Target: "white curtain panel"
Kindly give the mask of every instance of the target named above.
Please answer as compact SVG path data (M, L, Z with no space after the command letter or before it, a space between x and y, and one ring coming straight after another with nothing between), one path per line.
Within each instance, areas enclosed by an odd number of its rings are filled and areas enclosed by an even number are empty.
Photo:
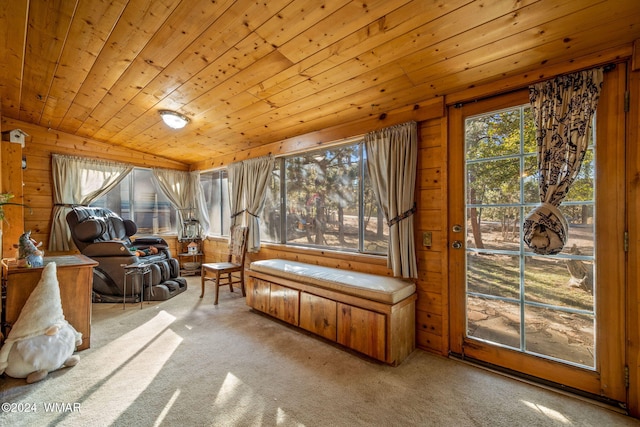
M414 198L417 162L417 122L409 122L366 134L364 139L367 158L367 166L372 185L389 226L388 266L392 269L394 276L406 278L417 278L417 264L415 252L415 241L413 219L413 214L415 210L415 202Z
M227 169L228 175L228 185L230 209L231 214L230 229L231 229L236 225L244 225L243 218L244 209L243 190L242 186L243 184L242 178L243 168L242 162L236 162L230 164Z
M206 208L206 203L200 180L200 173L197 171L190 172L164 169L156 168L152 169L155 180L163 192L177 210L178 232L178 236L184 235L184 216L192 212L196 220L198 220L202 229L202 236L207 234L209 227L209 223L208 212Z
M134 167L120 163L77 157L53 154L52 159L53 191L53 200L54 204L52 224L48 249L52 251L68 251L74 248L70 231L66 219L66 215L71 209L73 205L88 205L115 187Z
M272 156L250 159L243 162L243 198L245 202L245 207L247 215L248 234L248 238L247 252L258 252L260 248L260 217L264 208L266 196L266 190L274 167L275 161Z
M536 128L537 153L538 157L540 205L527 216L523 225L524 241L536 254L551 255L561 252L568 238L568 223L558 208L566 196L580 170L587 149L592 120L596 109L603 81L603 68L589 70L562 76L530 86L530 100Z

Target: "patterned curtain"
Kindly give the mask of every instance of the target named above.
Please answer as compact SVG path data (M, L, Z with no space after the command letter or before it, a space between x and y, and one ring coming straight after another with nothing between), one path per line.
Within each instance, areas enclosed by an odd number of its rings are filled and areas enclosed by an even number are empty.
M388 265L393 271L394 276L406 278L417 278L417 264L415 252L415 241L413 221L413 214L416 209L414 197L417 163L417 122L410 122L366 134L364 139L367 158L367 168L371 181L372 186L389 226L389 236Z
M559 253L566 243L568 236L568 223L558 208L566 196L580 169L587 147L591 124L597 105L603 79L603 70L600 68L559 77L530 86L530 101L536 129L536 138L538 150L539 192L541 203L524 220L524 243L537 254L550 255Z

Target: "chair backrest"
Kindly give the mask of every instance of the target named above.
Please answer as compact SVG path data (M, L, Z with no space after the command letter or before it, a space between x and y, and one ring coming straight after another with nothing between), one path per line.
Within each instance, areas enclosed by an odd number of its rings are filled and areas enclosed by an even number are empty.
M136 233L137 229L136 225L130 220L123 219L115 213L106 208L92 207L76 206L67 214L66 219L70 229L71 235L76 246L81 251L87 246L92 243L105 241L120 240L124 242L127 247L131 245L130 237Z
M248 240L247 242L248 231L248 227L244 226L234 226L231 230L231 236L229 244L229 253L228 262L232 262L237 264L244 265L247 248Z

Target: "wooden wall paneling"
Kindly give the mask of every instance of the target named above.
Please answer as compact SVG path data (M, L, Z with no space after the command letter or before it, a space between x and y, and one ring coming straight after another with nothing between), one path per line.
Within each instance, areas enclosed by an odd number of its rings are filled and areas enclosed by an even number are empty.
M445 100L446 105L454 105L458 103L472 101L477 99L515 91L534 83L556 76L609 63L620 62L631 55L632 49L631 45L622 45L618 47L563 60L551 62L546 61L534 71L525 71L502 77L497 81L485 84L471 84L466 88L446 95Z
M468 74L468 70L482 68L484 77L491 75L503 75L505 69L494 62L519 54L523 51L528 52L518 64L538 64L550 50L542 47L549 40L564 39L565 46L570 41L566 36L567 21L571 21L571 28L579 28L573 15L566 15L574 6L567 3L559 5L550 10L549 5L542 2L531 2L516 13L508 13L511 3L500 2L505 7L492 7L496 10L502 11L502 15L495 14L493 20L480 21L478 25L443 41L437 45L429 48L437 52L430 61L421 61L424 55L419 52L402 59L401 64L415 83L439 81L443 76L449 76L463 84L458 87L463 88L467 80L460 77ZM536 18L545 12L550 12L545 16L546 22L542 25ZM595 0L588 0L588 3L600 3L600 7L611 9L607 5ZM475 16L463 13L461 18L476 20ZM519 32L513 32L511 26L518 26ZM474 78L473 84L483 80ZM591 41L596 37L593 33L589 39ZM571 53L578 51L572 46ZM474 5L480 7L486 5Z
M203 240L203 248L204 258L203 262L206 263L219 262L226 261L229 252L228 247L228 239L220 238L214 238L208 237Z
M413 99L422 99L437 95L439 90L440 84L435 83L433 79L439 78L443 75L450 76L455 76L447 82L449 86L453 80L457 81L460 89L475 84L478 80L478 76L474 74L468 82L460 84L455 75L451 73L451 68L447 65L452 59L446 61L442 61L435 63L441 68L435 71L429 76L420 76L419 78L428 82L416 87L406 90L401 93L396 91L386 90L377 97L377 103L384 103L387 98L392 102L399 96L405 99L411 95L419 97ZM297 97L296 102L292 107L289 103L280 110L283 114L289 108L295 108L286 115L288 120L293 119L298 122L304 122L304 125L296 123L295 128L290 128L290 134L297 134L308 131L308 128L302 127L314 122L306 115L304 120L295 116L300 109L296 106L302 101ZM253 138L282 139L285 134L270 134L268 130L266 134L264 126L258 125L252 130L243 130L243 138ZM341 108L339 112L339 119L343 121L353 120L353 116L350 116L350 109ZM276 122L277 117L274 117L269 111L269 121L273 124L268 126L269 129L276 123L279 128L286 127L286 123ZM476 55L475 51L472 59L468 58L461 62L460 67L461 72L468 73L467 71L461 71L469 68L467 63L471 60L475 60ZM385 83L378 83L378 81L390 82L391 80L382 79L377 75L375 87L384 88ZM503 70L507 68L506 64L502 64L496 67L496 73L499 75L503 74ZM255 121L260 114L248 114L243 117L252 117ZM326 127L326 123L316 123L316 128L321 128ZM369 105L361 101L360 103L354 103L359 110L362 105ZM485 80L490 77L493 78L494 74L488 74L489 77L485 76L480 77ZM314 88L314 96L323 93ZM390 71L385 69L385 78L389 75ZM337 98L329 93L331 99L343 99ZM417 82L418 75L411 79ZM327 90L335 90L336 85ZM466 39L464 45L468 44L468 39ZM370 80L365 77L362 78L366 81ZM321 117L328 117L325 113ZM484 62L483 67L488 66ZM518 62L524 61L519 58ZM349 99L355 95L351 94ZM231 134L227 137L232 138ZM223 136L223 132L219 135ZM495 47L491 50L496 50ZM543 62L547 59L542 59ZM539 63L535 62L536 66ZM364 93L363 96L368 96ZM331 70L335 73L337 71Z
M24 52L23 47L27 26L27 11L29 3L24 1L2 1L0 5L0 40L4 42L0 47L0 79L3 83L3 89L0 93L0 103L3 115L19 116L20 105L22 96L21 81L23 74L23 68Z
M373 48L362 52L352 59L317 74L307 68L304 73L312 78L283 93L287 98L282 98L282 93L269 96L269 101L277 105L282 105L280 117L293 123L302 123L306 125L314 122L313 116L320 113L314 108L301 106L307 97L309 103L313 103L312 98L319 96L329 100L342 99L345 104L336 110L343 114L340 121L349 121L361 115L360 109L362 105L380 105L390 101L393 105L415 102L416 93L412 90L402 91L400 87L405 87L406 71L405 66L396 66L396 62L405 65L402 61L396 61L393 54L400 49L409 57L418 46L414 39L434 37L436 33L438 38L448 38L448 30L452 35L459 33L465 26L461 19L473 19L473 25L478 25L478 20L492 20L503 14L511 12L515 9L512 4L493 0L490 6L485 4L479 5L471 3L452 11L446 15L446 19L441 16L433 16L433 8L430 8L427 22L423 27L407 32L401 36L385 42ZM384 70L370 66L356 78L344 78L343 74L353 76L353 68L358 68L362 62L373 63L379 67L384 65ZM255 128L256 134L244 129L242 135L250 137L265 134L261 119ZM432 52L440 52L439 46L428 46L429 55L421 54L418 63L435 56ZM413 5L411 16L428 10ZM308 131L298 124L291 132L297 134ZM354 116L346 115L351 106L357 106L353 111ZM307 108L313 115L301 114ZM465 39L464 45L470 44L470 39ZM413 82L421 82L425 80L413 80ZM472 14L468 9L475 9ZM374 57L368 61L367 56ZM268 121L273 123L273 117ZM276 134L275 139L281 139ZM288 126L283 123L280 127ZM519 2L516 8L521 7ZM438 8L441 13L443 8ZM434 61L440 62L441 58Z
M215 101L219 103L220 93L227 93L235 85L250 84L243 82L244 78L239 74L250 68L257 70L266 65L262 61L265 57L257 58L252 56L253 46L241 52L238 45L251 31L260 26L285 5L289 1L281 0L266 2L258 2L247 0L235 1L200 38L195 39L188 49L192 58L184 57L192 68L187 80L178 81L169 86L160 75L159 81L163 82L160 86L154 81L152 86L159 91L149 91L152 95L162 94L159 105L155 108L180 106L186 112L195 112L188 102L207 95L208 90L204 90L201 84L209 84L208 89L214 88ZM150 124L158 121L156 108L142 113L121 132L111 137L123 142L134 137L140 142L151 143L160 140L169 139L174 132L163 126L153 126L153 132L149 133ZM163 71L162 76L174 70L176 75L182 74L185 66L180 57ZM242 66L241 58L246 55L255 59ZM206 126L208 122L195 117L201 126ZM210 105L212 100L202 99L203 105ZM160 100L155 95L152 105ZM238 19L243 19L243 25L239 25ZM156 48L162 48L162 44L157 44ZM269 48L267 54L275 51ZM227 56L219 55L224 51ZM221 124L217 119L212 122ZM210 48L202 49L209 44ZM268 43L262 46L269 47Z
M431 333L422 329L418 329L416 332L416 346L420 349L436 353L439 353L438 349L446 348L447 344L443 338L443 336L439 334ZM415 314L420 315L421 311L417 310ZM419 321L417 325L420 325Z
M44 99L48 94L51 80L55 74L59 58L66 41L68 28L75 9L75 2L28 2L29 15L28 20L28 34L30 41L25 48L23 67L21 66L23 83L19 116L13 116L32 123L40 123L44 106ZM19 46L25 43L21 40ZM45 45L47 49L40 49ZM35 48L39 52L32 52ZM9 28L13 27L10 23Z
M626 342L627 362L629 373L628 406L630 414L635 417L640 417L640 328L640 276L640 214L640 69L636 69L629 73L629 89L630 98L626 138L627 160L627 202L628 212L627 223L628 237L626 305ZM640 64L638 60L638 42L636 42L636 65Z
M507 78L519 72L513 71L507 74L503 70L512 69L512 64L517 63L524 69L535 67L539 64L555 64L564 62L573 63L574 70L581 56L601 51L597 47L599 43L598 35L600 31L617 31L624 32L624 28L612 22L605 23L595 32L591 29L583 33L574 33L571 38L552 39L552 41L533 46L527 50L519 50L512 53L502 51L508 46L521 46L520 37L534 40L538 38L535 33L523 36L519 34L500 41L489 45L485 45L444 62L439 62L409 73L411 80L418 83L427 82L423 87L426 96L438 94L441 88L455 88L448 93L454 93L461 90L495 80L492 76L501 75ZM550 59L550 52L557 52L563 48L566 54L561 57ZM492 58L491 62L484 62L483 58ZM626 45L625 50L629 51L632 46ZM588 65L592 65L594 61L587 61ZM609 7L603 2L604 8ZM502 55L495 55L496 51ZM538 75L530 72L526 74Z
M177 55L173 61L166 66L161 59L158 66L149 77L153 77L146 86L141 89L121 110L115 112L111 119L115 126L102 128L92 136L98 139L107 140L114 138L120 131L124 131L122 138L126 144L127 135L134 136L147 127L149 119L157 121L158 117L147 117L144 121L132 120L146 113L151 105L164 104L163 100L175 90L185 84L185 76L193 77L212 63L211 58L216 58L217 52L225 52L229 50L234 42L246 36L249 30L246 26L233 25L232 18L241 15L239 8L246 7L246 2L237 2L227 0L217 3L217 8L212 12L212 4L207 1L181 3L195 11L201 11L200 15L213 24L204 31L200 31L200 19L190 15L190 20L177 23L177 27L182 28L187 25L184 32L187 36L200 35L183 50L176 51ZM127 78L126 81L119 81L118 85L129 83ZM170 30L166 24L161 31ZM115 86L114 91L124 90ZM158 47L158 43L154 43L154 48ZM184 75L185 69L190 71ZM219 71L226 71L225 67ZM175 109L175 104L170 107ZM154 51L154 56L158 53Z
M444 5L436 10L425 2L415 5L408 1L361 3L357 2L347 2L328 19L323 19L296 34L289 34L289 39L281 43L277 43L279 50L293 62L298 63L303 73L293 69L290 75L281 75L266 80L254 93L262 97L296 85L305 79L305 75L315 75L352 57L355 53L346 53L352 50L360 54L368 51L400 34L404 34L416 25L415 22L423 22L427 19L433 19L435 14L440 15L445 14L465 0L459 0L451 5ZM262 35L262 28L256 31ZM322 48L319 52L314 45ZM338 21L343 25L335 25ZM265 39L272 39L265 35Z
M126 7L110 32L109 36L93 66L93 70L100 70L86 75L75 97L83 102L76 102L71 105L60 125L61 130L73 133L79 129L104 97L108 95L109 90L120 77L130 66L135 57L141 52L148 42L146 34L153 34L160 28L180 2L179 0L163 0L151 2L128 2Z
M23 189L23 171L21 167L22 153L22 147L20 143L1 140L1 147L2 175L2 192L13 194L14 197L9 200L10 203L24 204ZM24 231L24 210L23 206L8 205L3 205L4 217L2 231L2 253L6 256L12 256L16 252L12 244L17 244L20 236Z
M35 156L43 160L47 158L50 153L54 153L72 155L127 163L140 167L160 167L178 170L188 170L189 166L184 163L140 151L121 147L111 144L77 136L64 132L49 130L48 128L4 117L3 122L3 127L12 128L20 128L29 134L25 149L26 156L31 156L32 150ZM42 154L47 153L47 155L38 155L36 150L41 150Z
M366 91L372 92L367 97L375 96L374 103L380 104L380 99L389 98L394 106L400 104L392 85L393 78L403 77L404 72L397 67L395 76L386 70L383 74L375 70L364 69L360 64L361 60L351 58L355 55L374 55L379 62L382 56L391 56L377 50L386 43L390 42L386 48L387 53L395 52L401 44L403 51L411 48L416 43L393 42L391 37L401 34L412 34L410 30L421 22L430 21L463 4L464 0L455 4L440 5L436 10L425 3L413 4L404 8L399 8L396 1L393 7L397 9L387 15L380 15L379 29L367 27L348 36L329 48L302 61L283 72L290 77L290 81L283 81L281 74L272 80L261 81L259 85L249 91L262 99L268 95L270 104L289 108L288 113L284 110L278 113L278 117L295 124L296 128L291 128L288 134L299 134L308 132L309 124L313 122L313 116L300 116L301 111L307 110L313 114L317 114L315 108L304 108L302 104L320 96L326 100L343 99L344 106L339 107L339 114L350 110L356 112L358 118L363 115L358 106L354 111L351 107L360 103L353 97L359 96L358 84ZM283 135L274 135L266 136L264 122L254 110L248 110L244 115L234 114L236 121L256 120L255 134L244 129L242 133L245 138L250 136L273 139L283 139ZM333 17L332 23L322 23L331 29L324 32L324 39L328 35L334 38L337 31L335 21L353 23L354 16L344 19L336 13ZM350 77L354 69L362 69L371 76L365 74L347 81L341 76L347 72ZM310 45L306 39L301 45L301 36L296 39L295 49L299 50ZM392 7L388 2L376 4L376 10L367 14L369 21L372 13L378 13L382 4L387 9ZM387 87L385 91L375 88L383 78ZM267 122L273 123L274 119L270 110L266 110ZM354 120L353 116L343 116L338 119L343 122ZM364 19L364 14L357 14L355 20ZM369 105L371 101L360 101L361 105ZM279 49L287 54L286 45ZM315 51L318 42L315 38L313 45ZM326 128L327 124L313 127L318 128ZM231 134L237 135L237 131L230 129ZM393 66L393 62L390 58L386 60ZM225 128L219 132L228 132ZM340 10L341 15L347 11ZM223 140L225 134L220 134Z
M27 169L19 171L24 183L24 202L31 208L24 210L24 220L20 222L21 233L26 230L31 230L33 238L39 242L43 242L43 248L48 247L49 235L51 227L51 217L53 206L53 195L51 168L51 154L55 153L122 162L142 167L162 167L170 169L187 170L188 166L181 163L116 146L60 132L51 132L40 126L5 118L2 123L2 127L8 129L18 128L24 130L28 135L25 146L22 152L27 161ZM3 177L14 183L17 172L9 174L3 167ZM17 242L17 238L11 237L4 240L8 246ZM14 250L3 252L12 256ZM176 244L174 241L173 246L172 252L175 253Z
M410 105L490 81L496 82L522 72L536 72L542 65L579 60L579 56L630 45L637 36L638 9L635 0L564 2L549 0L523 0L519 2L455 0L445 2L410 0L364 2L332 1L318 8L312 0L241 1L167 0L130 2L95 0L91 6L81 3L59 6L40 2L3 4L0 12L12 50L7 52L13 62L2 68L10 83L3 82L12 101L22 102L23 112L43 126L135 149L153 142L155 155L173 155L187 164L237 152L236 142L246 150L345 122L379 116L400 105ZM159 108L178 109L192 118L192 126L177 133L161 126L157 112ZM7 109L11 118L20 119L20 105Z
M418 157L416 196L418 210L414 224L416 236L416 253L418 264L416 315L416 343L418 348L445 355L448 351L444 337L448 336L446 320L446 259L447 243L444 231L446 227L446 217L441 213L445 211L446 189L444 176L446 175L446 132L443 126L444 117L420 122L420 147ZM422 234L426 232L431 233L432 242L430 247L423 245Z
M167 94L180 85L169 81L178 75L175 63L180 63L182 69L193 66L195 70L206 67L208 63L204 58L210 56L210 50L220 49L223 42L211 43L219 33L223 24L217 20L234 2L230 0L213 3L209 0L192 0L188 2L181 2L162 25L131 63L129 67L109 90L109 94L101 100L82 126L83 135L108 141L116 133L102 132L102 124L113 120L119 122L118 128L124 129L134 116L129 109L122 111L119 105L112 103L111 98L127 100L131 101L144 91L148 95L153 92L152 98L144 97L148 102L136 102L136 106L141 108L140 112L146 112L150 106L162 101L158 94ZM236 33L239 38L247 33L246 26L237 26ZM155 90L141 88L153 83ZM135 150L136 143L125 145ZM159 117L154 113L153 118L157 121ZM176 105L181 100L175 99ZM195 53L200 49L200 55ZM173 69L166 69L172 65Z
M416 309L417 314L416 318L421 320L417 324L417 331L421 331L442 337L443 333L443 316L426 311Z
M46 121L39 120L40 125L56 128L64 118L68 109L80 90L87 75L91 72L104 44L127 3L125 0L118 0L112 1L101 0L88 2L79 2L64 35L65 48L61 51L55 67L55 76L47 93L44 93L43 117L47 117ZM31 7L37 7L44 4L40 2ZM82 70L82 75L78 70Z
M287 138L278 142L238 151L230 155L225 155L191 165L193 170L207 170L222 167L234 162L270 154L274 155L293 154L357 136L362 135L366 132L412 120L419 122L434 118L438 118L444 116L444 98L434 98L411 106L394 109L385 113L386 115L382 119L379 113L371 114L368 118L350 122L318 131Z

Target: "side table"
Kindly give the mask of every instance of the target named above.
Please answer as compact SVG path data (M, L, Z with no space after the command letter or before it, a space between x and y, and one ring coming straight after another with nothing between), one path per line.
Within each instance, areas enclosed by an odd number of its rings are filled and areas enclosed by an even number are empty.
M145 278L147 274L151 275L152 271L151 264L145 263L135 263L127 265L123 265L124 275L123 310L126 308L127 284L127 280L130 276L137 277L141 277L140 298L140 308L142 308L144 297ZM135 282L131 282L131 293L132 297L135 296ZM151 280L149 280L149 292L152 292Z
M65 318L78 332L82 333L82 344L78 347L78 351L90 348L93 271L93 267L98 266L97 262L83 255L74 255L54 256L44 257L44 265L54 261L57 266L57 278L59 282L61 301ZM39 283L44 267L25 268L17 266L8 259L2 259L2 306L1 313L2 331L7 338L11 327L18 318L23 307L31 293Z

